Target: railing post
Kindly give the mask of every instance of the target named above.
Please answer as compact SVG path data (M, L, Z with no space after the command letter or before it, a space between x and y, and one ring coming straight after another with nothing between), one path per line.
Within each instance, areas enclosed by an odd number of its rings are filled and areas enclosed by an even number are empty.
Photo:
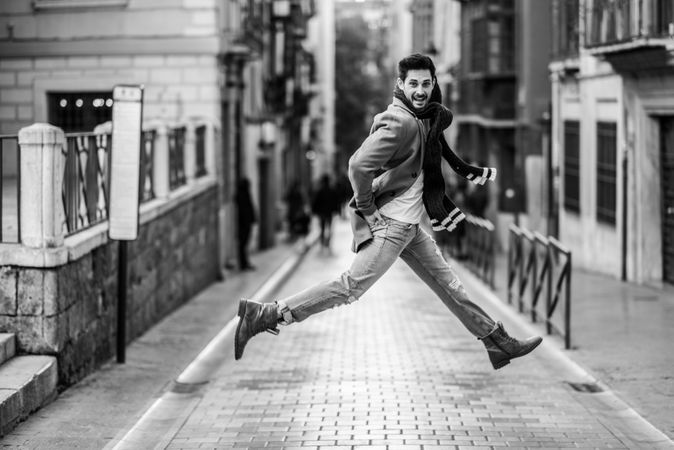
M552 289L554 272L554 268L552 252L552 244L549 238L546 252L549 266L547 281L546 309L546 331L549 336L552 332L552 329L550 321L550 311L552 303Z
M65 135L60 128L45 123L37 123L20 130L18 136L21 155L20 162L20 228L21 243L26 246L35 248L56 247L63 245L64 239L64 216L62 198L65 158L63 151L65 144Z
M572 255L570 252L566 254L567 258L567 264L568 270L566 278L566 287L565 285L566 294L565 299L566 303L565 312L565 347L567 350L571 348L571 287L572 265Z
M155 198L160 199L164 199L168 197L170 191L169 176L169 155L168 132L167 126L163 123L156 126L156 135L153 166L153 178Z

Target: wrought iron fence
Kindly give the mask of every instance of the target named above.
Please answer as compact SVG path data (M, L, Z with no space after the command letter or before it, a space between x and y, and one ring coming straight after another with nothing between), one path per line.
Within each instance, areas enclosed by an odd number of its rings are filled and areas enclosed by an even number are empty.
M0 135L0 242L18 242L20 238L19 233L20 214L19 207L19 196L20 190L18 186L19 181L20 153L18 150L18 135ZM16 170L8 169L5 166L5 161L11 161L16 163ZM5 174L6 170L9 174Z
M666 38L674 35L674 6L670 0L592 0L585 3L584 7L586 34L586 46L593 46L604 45L630 41L636 38L648 37L653 38Z
M141 137L140 168L140 202L146 202L155 198L154 181L153 175L154 171L155 144L157 132L153 130L144 130Z
M507 280L508 303L512 305L515 300L519 311L525 313L530 313L533 322L537 322L539 314L543 314L547 333L550 334L554 331L564 337L566 349L571 348L571 252L564 247L561 243L552 237L547 238L538 233L532 233L525 229L511 225L509 231L509 238ZM556 324L556 312L562 299L563 316L561 325ZM545 311L541 312L540 300L545 285L546 289ZM528 296L526 290L530 287Z
M493 288L495 269L494 263L495 243L495 227L489 220L466 214L466 219L462 221L454 232L450 233L443 231L439 232L436 236L438 244L446 254L462 261L468 269Z
M66 144L61 150L65 161L63 182L61 193L64 215L64 225L67 236L108 219L110 175L109 165L112 142L110 127L106 126L93 132L71 133L66 134ZM17 135L0 135L0 242L20 242L20 225L19 221L20 197L20 152ZM141 202L146 202L156 197L154 176L157 136L156 129L143 130L141 138L139 196ZM185 153L185 126L169 130L169 178L170 190L186 184L184 163ZM206 125L196 128L196 154L197 176L206 175ZM16 168L2 168L5 161L11 161ZM7 176L5 172L12 174Z
M72 133L66 134L66 146L63 150L66 158L62 196L65 215L66 233L68 235L87 228L108 219L110 172L109 168L112 139L110 132L98 133L90 132L88 133ZM153 165L156 130L145 130L141 138L139 196L142 203L154 199Z
M494 286L494 272L495 274L494 259L495 245L494 226L489 220L466 214L466 235L465 237L467 245L466 252L466 259L468 267L486 283L493 288Z
M65 164L62 194L67 234L71 234L107 219L108 215L109 171L109 158L111 146L111 136L106 133L100 134L90 132L86 133L72 133L66 134L66 145L63 150L66 159Z
M169 128L168 133L169 157L169 185L170 189L174 189L178 187L182 186L186 183L185 164L185 148L186 127L184 126L173 128Z
M205 158L206 160L206 125L200 125L195 128L195 139L196 173L196 177L204 176L207 172Z

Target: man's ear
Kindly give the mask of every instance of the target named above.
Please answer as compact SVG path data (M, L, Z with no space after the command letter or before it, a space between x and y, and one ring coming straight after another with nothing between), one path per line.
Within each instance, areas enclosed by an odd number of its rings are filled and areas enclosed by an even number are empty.
M396 83L399 89L404 90L404 82L401 78L397 78L397 79Z

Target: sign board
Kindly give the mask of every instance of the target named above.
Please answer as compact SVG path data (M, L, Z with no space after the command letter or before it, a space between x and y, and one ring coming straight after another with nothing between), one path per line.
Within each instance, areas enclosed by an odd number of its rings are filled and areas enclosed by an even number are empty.
M113 88L112 139L110 174L109 217L109 238L116 240L134 240L138 237L139 219L139 187L142 117L143 86L134 85L118 85Z

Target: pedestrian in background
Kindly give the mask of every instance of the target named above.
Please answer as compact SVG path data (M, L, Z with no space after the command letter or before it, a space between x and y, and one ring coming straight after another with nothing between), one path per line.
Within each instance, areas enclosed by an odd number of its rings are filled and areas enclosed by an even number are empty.
M340 198L336 188L332 186L329 174L325 174L321 177L319 186L313 197L312 204L312 212L317 216L320 226L320 243L322 248L329 249L332 230L332 226L333 216L339 212L340 208Z
M308 234L311 217L306 193L303 190L299 181L295 180L291 184L285 196L285 200L287 205L287 220L290 242L300 238L304 238Z
M238 314L240 318L235 335L235 358L239 360L249 339L263 331L278 333L277 325L303 321L314 314L358 300L391 266L400 257L428 285L467 329L484 344L494 369L502 368L512 359L526 355L539 345L542 339L536 336L522 341L509 336L500 322L496 322L481 308L470 300L461 282L443 257L435 242L418 224L428 215L434 230L446 229L451 232L465 216L445 194L446 183L441 171L441 158L445 158L453 170L468 180L480 184L495 178L496 169L468 165L449 148L442 133L452 122L452 113L441 104L441 95L435 75L435 66L429 57L417 53L400 61L393 101L386 110L375 117L370 134L349 160L349 176L354 193L351 218L353 235L352 249L356 254L350 268L334 279L316 285L274 303L259 303L244 299L240 301Z
M255 208L253 204L252 197L250 191L250 181L244 177L239 181L235 195L235 200L237 207L237 227L238 249L238 261L240 270L254 270L255 268L250 262L248 256L248 247L253 224L257 221Z

